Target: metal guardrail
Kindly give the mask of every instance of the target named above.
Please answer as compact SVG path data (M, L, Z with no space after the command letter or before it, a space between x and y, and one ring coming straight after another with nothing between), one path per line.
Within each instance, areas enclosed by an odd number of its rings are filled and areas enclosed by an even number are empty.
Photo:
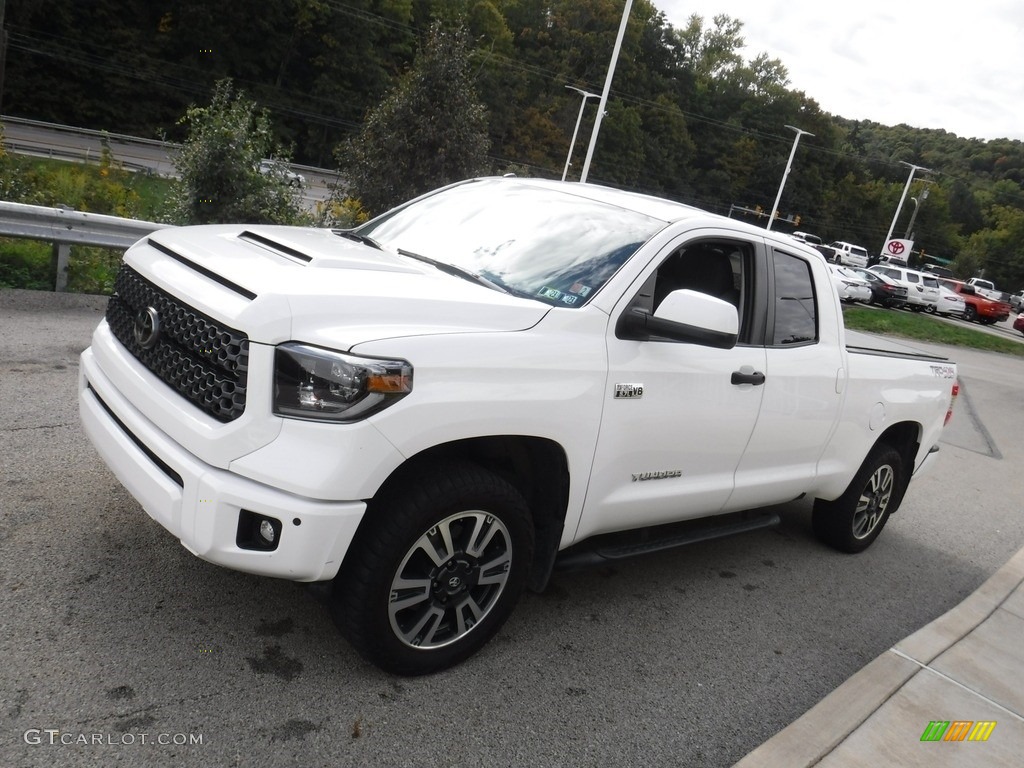
M156 230L172 226L168 224L128 219L107 215L76 211L59 207L47 207L0 201L0 236L38 240L50 242L54 245L53 262L56 268L55 291L65 291L67 286L67 272L71 244L84 245L120 249L124 249Z
M182 144L99 130L69 126L0 114L0 125L8 127L2 142L9 152L48 157L53 159L91 161L97 159L105 142L120 166L129 170L147 172L169 177L175 176L174 156L182 149ZM286 162L286 167L297 173L316 175L325 179L338 179L338 170ZM30 140L16 136L18 127L35 129L53 138L34 138ZM84 143L75 143L78 138Z

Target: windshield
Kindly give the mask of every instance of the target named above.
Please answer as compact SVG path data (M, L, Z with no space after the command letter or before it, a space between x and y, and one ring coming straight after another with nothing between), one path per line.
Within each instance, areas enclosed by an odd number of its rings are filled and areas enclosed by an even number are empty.
M464 272L480 276L509 292L557 306L579 307L592 297L636 250L667 223L660 219L574 194L506 179L487 179L452 187L374 219L354 231L360 236L368 236L386 248L403 251L457 267Z

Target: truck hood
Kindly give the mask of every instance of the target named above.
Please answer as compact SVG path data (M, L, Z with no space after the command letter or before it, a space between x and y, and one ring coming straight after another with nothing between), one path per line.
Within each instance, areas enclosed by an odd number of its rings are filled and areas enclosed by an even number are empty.
M277 226L207 225L158 230L126 252L125 261L142 274L210 316L218 318L247 333L251 341L272 344L294 339L344 350L363 342L401 336L432 334L515 331L531 328L552 308L539 301L512 296L464 278L445 273L430 265L342 237L327 229Z

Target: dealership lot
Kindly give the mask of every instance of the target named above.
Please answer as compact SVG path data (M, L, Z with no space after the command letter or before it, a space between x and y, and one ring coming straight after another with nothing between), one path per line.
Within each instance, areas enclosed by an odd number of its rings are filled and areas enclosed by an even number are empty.
M882 651L959 602L1024 545L1024 520L1020 516L1023 361L998 355L942 349L960 364L964 387L935 472L915 482L902 508L870 551L855 557L837 555L812 539L806 502L787 505L779 528L637 559L605 569L558 575L547 593L527 596L497 640L466 664L429 678L390 678L364 663L340 638L324 609L302 586L230 572L198 561L146 516L101 464L79 428L75 397L77 360L105 306L103 298L0 290L0 463L0 610L3 706L0 764L21 766L164 765L308 766L313 765L730 765L801 714Z

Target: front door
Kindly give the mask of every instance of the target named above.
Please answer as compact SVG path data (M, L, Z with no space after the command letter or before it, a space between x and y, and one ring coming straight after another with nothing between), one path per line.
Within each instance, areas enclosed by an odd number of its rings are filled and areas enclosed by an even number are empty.
M756 253L763 245L709 232L696 241L692 235L669 246L632 294L627 294L612 315L607 339L609 367L606 400L584 511L576 539L616 530L649 526L713 514L721 509L733 491L735 471L753 430L760 408L763 387L754 382L765 367L765 349L741 343L753 332ZM624 338L616 329L618 316L636 304L652 311L670 290L688 287L713 294L735 304L740 316L740 346L725 350L654 338L644 339ZM731 271L726 285L708 290L685 283L687 270L696 260L703 264L724 260Z

